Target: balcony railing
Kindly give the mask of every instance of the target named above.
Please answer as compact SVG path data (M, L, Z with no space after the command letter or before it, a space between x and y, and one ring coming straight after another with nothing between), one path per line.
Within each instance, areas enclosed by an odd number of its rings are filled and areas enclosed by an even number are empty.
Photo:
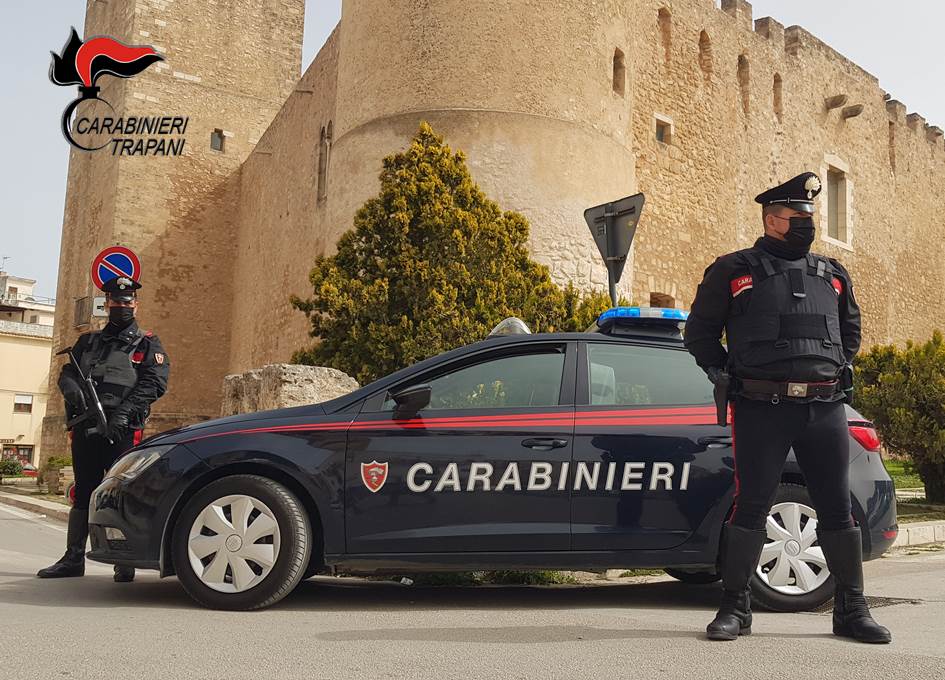
M53 298L16 293L0 292L0 304L9 304L13 305L24 304L35 304L51 306L55 306L56 300Z

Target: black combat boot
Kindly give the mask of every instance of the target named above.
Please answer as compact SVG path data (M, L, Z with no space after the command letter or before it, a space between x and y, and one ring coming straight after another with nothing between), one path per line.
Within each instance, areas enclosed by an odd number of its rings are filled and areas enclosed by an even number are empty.
M707 627L707 637L711 640L728 641L737 639L739 635L750 635L752 620L749 583L752 574L757 566L760 553L766 538L766 532L762 530L752 530L728 524L724 528L721 562L721 570L723 586L722 602L715 618Z
M86 540L88 536L88 527L87 510L72 508L69 514L66 552L60 560L51 566L40 570L36 575L40 578L82 577L85 572L85 554Z
M817 529L818 540L823 551L828 567L836 582L833 616L833 633L838 636L849 637L861 642L872 643L891 643L891 635L889 630L875 622L869 611L863 590L862 552L861 531L857 526L853 528L833 531Z
M122 565L114 565L114 571L113 580L118 583L127 582L133 582L135 575L135 571L134 567Z

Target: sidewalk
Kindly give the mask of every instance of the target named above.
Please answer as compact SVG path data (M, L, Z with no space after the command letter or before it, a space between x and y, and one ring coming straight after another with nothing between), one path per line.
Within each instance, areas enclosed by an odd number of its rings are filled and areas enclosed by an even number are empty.
M0 503L28 511L64 522L68 522L68 517L70 506L65 504L47 500L27 497L21 494L5 492L0 492Z

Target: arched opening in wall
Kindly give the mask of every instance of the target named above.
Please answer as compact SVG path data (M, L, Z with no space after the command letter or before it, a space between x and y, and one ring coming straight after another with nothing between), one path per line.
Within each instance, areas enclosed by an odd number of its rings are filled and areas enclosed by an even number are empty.
M775 114L779 123L783 121L783 82L780 74L776 73L774 76L773 89L773 105Z
M649 307L671 308L675 308L675 298L671 295L658 292L651 292L649 298Z
M743 112L747 115L750 110L750 69L749 62L746 56L743 54L738 57L737 76L741 95Z
M662 45L664 50L664 57L667 64L671 58L672 30L672 25L671 14L668 9L664 7L659 9L658 14L658 24L661 36Z
M614 53L613 60L613 91L621 96L625 96L626 86L626 71L625 56L623 51L617 48Z
M707 33L704 29L700 34L699 43L699 65L704 75L707 79L711 76L713 68L713 61L711 41Z
M319 147L317 175L317 200L324 200L327 196L327 180L331 143L333 131L333 124L330 120L328 125L321 128Z

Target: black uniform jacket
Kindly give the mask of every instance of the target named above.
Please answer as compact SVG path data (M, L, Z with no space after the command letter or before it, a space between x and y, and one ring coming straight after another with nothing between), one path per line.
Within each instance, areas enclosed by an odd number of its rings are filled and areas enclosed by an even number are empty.
M150 405L166 392L168 382L170 365L169 359L158 337L149 331L144 331L144 336L132 353L132 361L138 376L135 385L125 396L121 404L114 408L106 408L107 413L119 409L128 409L130 426L134 429L141 429L150 412ZM132 337L139 332L137 324L134 322L126 328L117 332L109 323L101 332L106 343L121 346L127 338ZM85 333L80 336L73 347L73 353L81 366L83 353L90 348L93 333ZM60 375L60 386L65 378L78 379L77 373L71 364L65 364Z
M749 269L737 253L729 253L718 258L705 270L703 280L698 288L685 329L685 345L696 360L699 366L705 370L711 367L725 368L727 361L727 351L720 341L730 313L740 313L747 310L751 297L751 289L741 291L737 296L733 296L733 289L737 289L736 281L749 273ZM838 298L841 335L845 359L850 363L859 350L861 339L861 314L853 293L851 277L844 267L835 259L827 258L836 269L841 279L841 289ZM770 250L763 238L759 238L755 246L774 256L779 256ZM786 374L781 379L791 379Z

